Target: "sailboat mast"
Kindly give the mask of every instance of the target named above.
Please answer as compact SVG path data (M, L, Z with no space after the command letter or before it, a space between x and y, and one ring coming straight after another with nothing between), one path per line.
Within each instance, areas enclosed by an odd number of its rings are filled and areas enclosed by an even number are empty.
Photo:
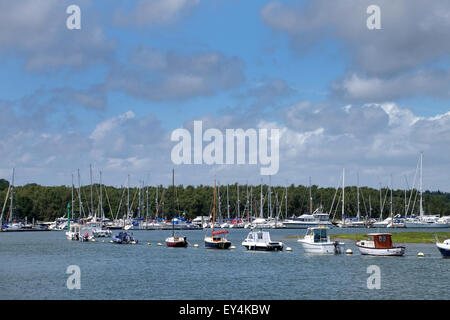
M310 214L312 214L312 192L311 177L309 177L309 192L310 208Z
M130 202L129 204L130 199L130 195L129 191L130 185L130 176L128 173L127 190L127 219L129 219L130 215Z
M174 175L174 169L173 167L172 174L172 191L173 189L172 202L173 213L172 220L172 236L174 236L174 227L175 209L174 203L175 193Z
M261 178L260 196L260 218L263 218L263 182Z
M71 198L72 218L74 217L74 176L72 172L72 183L71 194Z
M345 168L343 168L342 183L342 216L343 224L345 224L345 218L344 214L345 206Z
M240 206L239 191L239 185L237 182L237 220L239 220L240 216Z
M285 190L285 219L289 218L288 217L287 201L288 190L286 185Z
M269 180L268 193L268 199L269 213L269 217L272 218L272 211L271 194L271 176L269 176Z
M423 188L422 182L423 184L422 178L423 160L423 152L420 152L420 209L420 217L423 217L424 212L423 211L423 200L422 195L423 197L423 193L422 186Z
M390 191L390 215L394 214L393 213L393 204L392 200L393 196L392 197L393 190L392 192L393 186L393 182L392 175L391 173L390 180L391 184Z
M104 217L103 206L102 189L103 188L102 181L102 173L100 170L100 197L99 201L100 207L99 215L101 219L101 224L103 227Z
M227 218L230 219L230 212L229 197L229 186L227 183Z
M357 173L357 219L359 222L360 218L360 203L359 186L359 173Z
M214 179L214 185L213 202L213 217L212 224L213 222L212 234L214 237L214 232L215 216L215 204L216 188L216 182Z
M91 206L91 215L94 216L94 212L93 197L93 185L92 170L92 166L90 163L90 190Z
M382 186L380 182L380 212L379 221L382 221L382 210L383 212L382 208L383 210L382 205Z
M80 171L78 168L78 190L79 206L79 212L80 222L81 224L82 212L82 207L81 192L81 188L80 175Z
M12 181L11 186L11 190L10 207L10 211L9 222L12 222L13 218L14 210L14 184L15 172L15 168L13 168Z

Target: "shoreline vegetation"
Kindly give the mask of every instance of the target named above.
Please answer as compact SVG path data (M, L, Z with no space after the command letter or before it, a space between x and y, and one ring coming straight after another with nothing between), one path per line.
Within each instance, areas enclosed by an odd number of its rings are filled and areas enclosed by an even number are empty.
M208 185L186 185L165 186L145 185L140 188L130 186L130 210L134 216L142 216L147 213L146 206L148 202L148 217L154 217L156 213L156 197L160 202L159 217L171 218L175 216L183 216L188 219L198 216L206 216L211 213L212 203L213 187ZM57 218L67 216L67 204L71 202L71 186L43 186L32 183L21 186L14 186L14 219L20 220L53 221ZM299 216L309 211L309 186L291 184L287 186L271 185L272 204L277 204L271 209L283 218L294 216ZM247 215L250 210L253 216L258 216L260 211L260 185L233 184L229 184L229 193L230 216L235 218L239 213ZM103 208L106 218L114 219L118 216L122 217L126 212L126 187L116 187L103 184ZM322 205L325 212L329 212L334 199L334 206L329 218L341 219L341 208L337 204L342 192L331 187L320 187L312 184L311 190L313 210ZM424 191L423 196L424 210L426 214L445 216L450 215L450 193L438 191ZM360 187L360 210L362 216L380 217L380 190L367 187ZM92 207L98 216L99 206L100 185L94 181L92 194L90 185L82 184L81 189L81 194L84 217L89 216ZM347 186L345 190L345 212L350 216L357 216L357 186ZM393 190L392 198L394 214L405 214L404 196L405 190ZM406 191L407 200L411 199L409 214L418 215L419 211L417 189ZM384 186L381 190L383 201L382 217L389 216L389 189ZM221 196L222 215L226 212L227 192L227 185L223 184L217 187L217 191ZM0 204L3 205L6 198L9 181L0 178ZM268 212L267 202L268 184L263 186L264 202L263 212ZM75 217L79 217L80 210L78 201L75 201L73 211ZM78 199L78 182L75 183L74 198ZM10 201L6 201L5 214L9 212ZM237 190L239 190L239 203L237 199ZM287 211L285 197L287 190Z
M450 239L450 232L430 232L398 232L396 233L392 232L392 241L395 243L417 243L432 244L436 242L435 235L441 243L444 239ZM358 234L330 234L331 240L350 240L354 241L366 239L368 233L356 233ZM303 236L299 235L288 235L283 238L290 239L296 239ZM374 228L372 232L368 232L370 233L376 233L377 228Z

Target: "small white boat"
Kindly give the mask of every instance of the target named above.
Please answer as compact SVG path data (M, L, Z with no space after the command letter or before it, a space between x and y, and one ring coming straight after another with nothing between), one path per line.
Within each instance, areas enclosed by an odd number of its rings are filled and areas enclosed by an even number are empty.
M331 241L328 232L329 228L325 226L320 226L316 227L312 227L308 228L306 234L303 239L297 239L301 243L305 253L323 253L338 254L344 252L345 244L341 242Z
M80 228L81 228L79 224L74 223L69 225L69 230L65 233L68 240L78 241L80 238Z
M402 246L393 246L392 241L392 235L389 233L372 233L368 235L368 240L361 240L356 242L356 245L360 251L363 255L386 256L400 256L404 255L406 249Z
M445 258L450 257L450 239L448 239L443 242L444 243L438 243L440 242L436 241L436 245L438 249Z
M270 237L270 233L268 231L264 231L261 229L258 231L253 231L255 230L250 231L246 239L241 244L249 250L264 251L283 251L283 243L281 242L272 241Z
M95 228L92 229L93 236L97 238L102 237L112 237L112 231L108 229L104 229L99 227Z

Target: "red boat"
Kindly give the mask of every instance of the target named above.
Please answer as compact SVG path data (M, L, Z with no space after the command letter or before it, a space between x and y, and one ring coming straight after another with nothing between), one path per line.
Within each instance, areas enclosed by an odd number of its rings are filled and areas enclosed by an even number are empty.
M185 237L178 237L173 235L173 236L166 238L165 242L168 247L187 247L188 245L187 238Z

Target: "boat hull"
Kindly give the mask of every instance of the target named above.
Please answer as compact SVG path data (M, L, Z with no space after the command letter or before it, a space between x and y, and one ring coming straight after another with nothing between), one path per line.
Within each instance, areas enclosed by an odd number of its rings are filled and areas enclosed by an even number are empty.
M435 223L417 222L410 222L406 221L405 223L405 227L408 228L446 228L450 227L450 225L445 223Z
M227 240L218 241L214 241L206 240L205 238L205 248L212 249L227 249L231 246L231 242Z
M283 249L283 244L281 243L275 243L263 244L265 243L257 244L259 243L254 244L246 243L241 244L248 250L255 251L282 251Z
M345 244L341 243L336 243L332 242L326 243L312 243L306 242L302 240L299 240L303 248L305 253L331 254L337 254L342 253L344 252Z
M182 239L182 238L178 240L170 239L170 238L165 240L167 247L187 247L188 245L188 241L187 243L186 239Z
M405 252L405 247L382 248L370 248L364 247L357 245L357 246L360 251L362 255L385 256L403 256Z
M438 249L443 256L444 257L449 257L450 259L450 245L448 245L441 243L436 243L436 245Z
M311 227L326 226L330 228L334 227L334 225L330 222L298 222L284 221L283 224L283 228L286 229L307 229Z

